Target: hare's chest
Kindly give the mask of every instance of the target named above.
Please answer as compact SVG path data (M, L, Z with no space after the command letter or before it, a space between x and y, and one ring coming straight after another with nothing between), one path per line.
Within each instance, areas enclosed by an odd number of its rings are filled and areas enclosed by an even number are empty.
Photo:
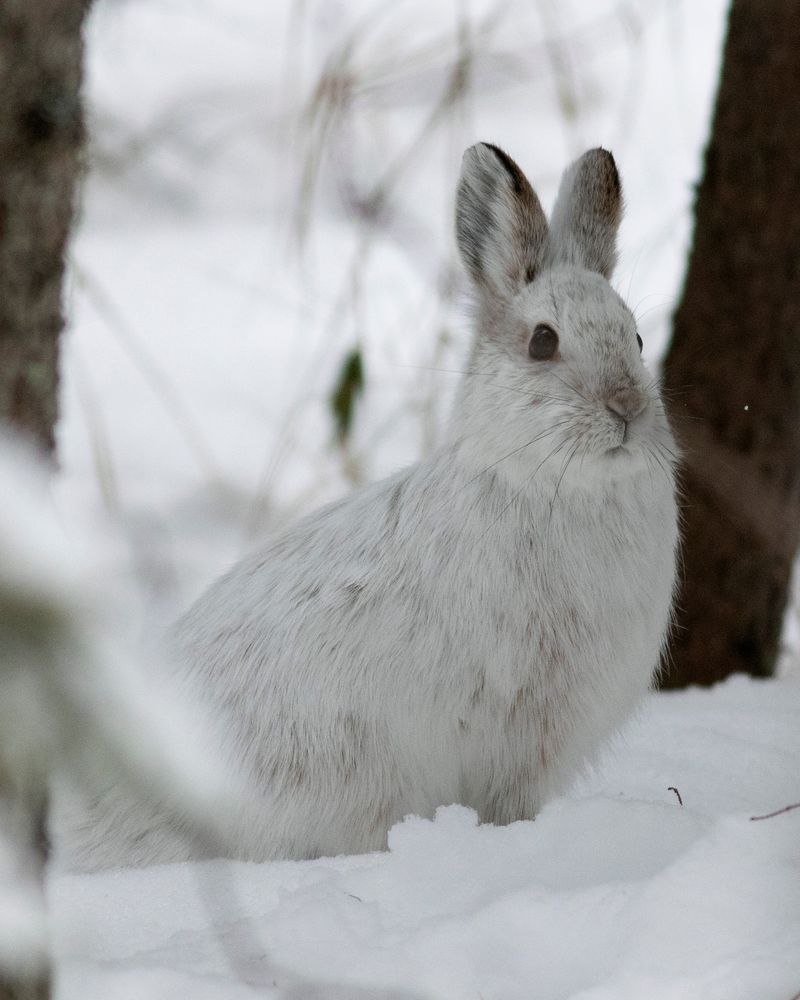
M589 698L591 691L629 682L631 672L651 676L668 618L671 590L671 573L663 574L662 565L674 559L669 543L660 547L651 537L634 538L609 531L601 516L542 526L534 524L508 548L485 554L484 579L490 582L475 594L472 611L483 651L490 686L505 698L513 715L523 717L513 706L536 702L542 715L575 698Z

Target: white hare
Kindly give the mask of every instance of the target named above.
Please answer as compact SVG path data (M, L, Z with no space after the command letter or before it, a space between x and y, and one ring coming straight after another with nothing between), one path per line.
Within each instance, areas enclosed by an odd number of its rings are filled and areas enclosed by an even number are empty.
M389 827L408 813L430 816L439 805L456 802L475 808L482 821L502 824L534 817L548 799L562 790L645 694L658 667L669 623L678 536L673 464L675 446L656 386L643 364L634 316L610 285L622 191L612 155L593 148L566 169L550 223L526 177L510 157L493 145L477 144L466 151L457 195L456 240L476 297L474 341L445 444L428 459L308 516L222 577L185 615L174 630L183 682L202 697L221 721L225 756L244 778L259 809L230 819L230 854L247 859L304 858L385 848ZM79 868L175 860L192 855L168 811L128 801L120 791L96 807L69 854Z

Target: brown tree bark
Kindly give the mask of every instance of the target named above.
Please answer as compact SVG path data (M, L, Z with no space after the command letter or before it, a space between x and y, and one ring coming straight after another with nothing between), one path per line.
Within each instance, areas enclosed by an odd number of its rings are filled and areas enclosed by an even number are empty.
M0 239L0 415L50 451L53 447L57 405L59 335L63 326L62 291L65 246L73 214L73 202L83 140L83 122L81 106L82 47L81 28L90 0L0 0Z
M65 247L71 223L84 134L81 101L82 57L82 27L89 0L0 0L0 273L0 415L48 451L53 451L57 405L59 336L63 326L62 293ZM44 828L45 804L43 790L31 799L19 775L5 772L6 762L0 759L0 832L20 849L19 875L22 883L44 900L45 843L40 835ZM0 967L0 1000L43 1000L50 996L50 971L45 959L32 964Z
M674 318L673 338L664 365L665 389L685 453L683 480L683 571L666 685L710 684L737 670L764 677L774 670L800 524L800 4L795 0L733 0L711 135L695 206L694 241L681 302Z

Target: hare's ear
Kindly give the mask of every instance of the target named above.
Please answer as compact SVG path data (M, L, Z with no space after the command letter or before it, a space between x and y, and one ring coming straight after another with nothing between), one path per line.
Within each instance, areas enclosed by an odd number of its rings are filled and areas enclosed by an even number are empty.
M620 179L612 154L600 147L588 151L565 170L551 218L551 239L554 259L596 271L609 279L617 260L616 237L622 214L622 195Z
M456 202L456 237L462 260L473 281L486 292L506 299L513 295L534 278L547 257L548 225L541 204L523 172L507 154L493 145L481 143L468 148L464 155Z

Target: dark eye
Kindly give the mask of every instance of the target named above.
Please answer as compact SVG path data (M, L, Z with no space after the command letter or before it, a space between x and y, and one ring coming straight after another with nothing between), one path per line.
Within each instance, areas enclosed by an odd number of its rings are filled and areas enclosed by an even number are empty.
M638 333L637 333L636 337L638 345L640 352L641 353L643 349L643 343L642 339Z
M529 343L529 354L532 359L539 361L549 360L553 358L558 348L559 338L555 330L547 324L539 324L536 327Z

